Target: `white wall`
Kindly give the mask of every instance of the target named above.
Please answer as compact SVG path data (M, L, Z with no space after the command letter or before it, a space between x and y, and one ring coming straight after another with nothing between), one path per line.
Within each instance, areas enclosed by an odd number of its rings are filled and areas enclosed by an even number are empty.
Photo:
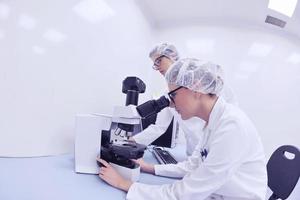
M151 69L151 63L148 57L148 52L153 44L153 33L140 10L132 0L113 1L106 1L111 10L102 10L105 6L98 0L71 0L67 1L53 0L45 1L30 0L26 1L1 1L0 8L0 54L1 58L0 91L0 156L31 156L48 155L72 152L74 143L74 121L76 113L88 113L95 112L110 113L114 105L125 105L125 95L121 93L122 82L125 77L131 75L138 76L148 84L148 73ZM145 94L140 97L141 102L146 99ZM102 13L106 15L98 15Z
M181 53L181 57L194 57L213 61L223 66L226 76L228 82L235 92L239 102L240 107L248 114L255 124L261 135L266 152L267 157L279 146L283 144L293 144L300 147L300 137L299 133L300 129L299 117L300 111L300 91L299 87L300 83L300 42L297 38L268 29L260 27L225 26L212 24L208 25L194 25L178 27L167 27L158 32L158 41L168 41L175 44Z

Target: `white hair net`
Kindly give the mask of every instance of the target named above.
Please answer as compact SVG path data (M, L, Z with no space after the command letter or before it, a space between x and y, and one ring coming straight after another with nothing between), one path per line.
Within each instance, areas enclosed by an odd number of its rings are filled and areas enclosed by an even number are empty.
M178 60L179 58L178 52L175 46L171 44L166 43L162 43L157 45L150 51L149 56L154 62L158 57L163 56L165 56L174 61Z
M171 84L185 87L193 91L200 92L206 94L215 94L219 96L224 84L222 68L220 66L213 63L190 58L184 58L186 59L181 59L173 64L166 73L165 77L168 83Z

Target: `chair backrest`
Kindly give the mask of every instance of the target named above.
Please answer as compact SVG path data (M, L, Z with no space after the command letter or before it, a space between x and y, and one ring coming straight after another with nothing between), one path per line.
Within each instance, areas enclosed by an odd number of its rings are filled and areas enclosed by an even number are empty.
M271 156L267 164L268 181L268 185L273 193L269 200L274 199L286 199L292 192L298 181L300 174L300 152L298 148L290 145L285 145L278 148ZM289 153L293 158L286 157Z

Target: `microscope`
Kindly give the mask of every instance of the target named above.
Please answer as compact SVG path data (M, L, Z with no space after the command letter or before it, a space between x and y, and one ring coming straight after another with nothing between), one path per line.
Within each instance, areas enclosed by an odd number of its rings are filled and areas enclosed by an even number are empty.
M167 95L161 97L157 100L150 100L138 106L138 100L139 94L145 92L146 86L142 80L136 77L128 77L123 81L122 88L122 92L126 94L126 101L125 106L115 106L112 115L94 114L76 115L76 125L75 129L76 133L75 146L75 171L79 173L85 173L98 174L101 164L96 162L96 158L98 155L102 159L108 162L124 177L133 181L137 181L140 173L140 166L133 162L132 159L138 159L143 157L146 146L129 140L130 137L142 131L143 129L141 121L156 114L169 105L170 101Z

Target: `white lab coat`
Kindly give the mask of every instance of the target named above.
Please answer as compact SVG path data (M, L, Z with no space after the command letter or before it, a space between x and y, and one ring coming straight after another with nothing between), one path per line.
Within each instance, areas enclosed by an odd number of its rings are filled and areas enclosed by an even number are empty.
M159 185L149 185L141 183L133 183L127 194L127 200L137 199L158 200L156 199L173 200L178 199L183 200L188 199L195 200L210 199L213 194L215 199L247 199L264 200L266 192L267 184L266 164L265 159L264 152L260 138L253 124L241 110L235 106L227 103L220 97L217 101L210 115L208 123L203 130L203 137L195 149L192 155L187 160L176 165L172 164L166 165L155 165L155 174L158 175L172 177L183 177L181 180L175 181L171 184ZM206 156L204 152L207 152Z
M174 122L178 122L179 126L184 134L186 142L186 153L189 157L192 154L200 139L202 135L198 133L201 132L205 124L205 122L199 118L195 117L187 120L182 120L180 115L172 108L169 107L164 109L159 113L157 115L157 119L155 125L151 125L147 128L133 137L136 142L141 144L148 145L154 141L166 131L174 115ZM232 104L237 105L237 101L233 91L230 87L227 86L226 85L222 91L221 95L227 102Z
M134 136L133 137L136 142L141 144L148 145L151 143L164 133L167 129L173 117L174 117L174 122L178 123L181 129L184 134L186 142L186 151L187 155L191 155L194 150L200 139L201 134L198 134L205 124L205 122L199 118L194 117L188 120L182 120L180 115L176 112L174 108L166 107L168 108L163 109L157 116L157 118L156 123L151 125L143 131Z

